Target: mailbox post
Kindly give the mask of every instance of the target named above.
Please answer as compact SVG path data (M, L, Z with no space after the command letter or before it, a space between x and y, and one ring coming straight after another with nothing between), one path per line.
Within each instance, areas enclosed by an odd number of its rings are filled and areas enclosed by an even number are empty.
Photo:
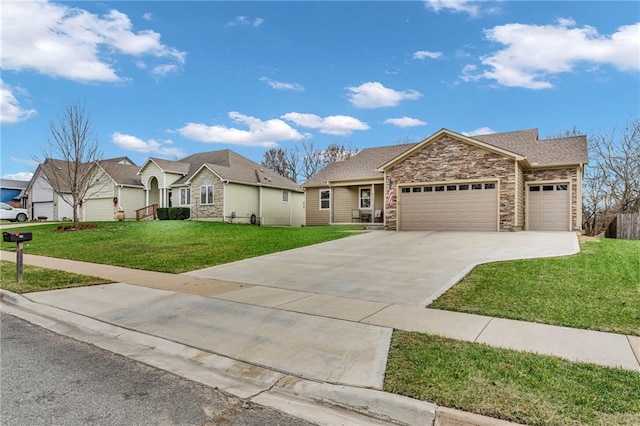
M16 266L17 274L17 281L18 283L22 282L23 268L23 245L24 241L32 241L32 232L3 232L3 242L16 242L17 246Z

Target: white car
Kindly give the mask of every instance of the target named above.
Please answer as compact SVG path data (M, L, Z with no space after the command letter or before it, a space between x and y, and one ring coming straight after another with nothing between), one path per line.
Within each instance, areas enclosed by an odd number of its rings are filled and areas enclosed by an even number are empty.
M21 222L25 222L28 218L28 210L20 208L15 208L5 203L0 203L0 219L5 220Z

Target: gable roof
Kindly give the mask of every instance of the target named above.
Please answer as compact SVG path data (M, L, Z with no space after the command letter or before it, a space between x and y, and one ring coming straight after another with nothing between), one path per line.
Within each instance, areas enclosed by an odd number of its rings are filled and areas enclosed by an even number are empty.
M409 155L413 149L419 149L419 146L435 140L444 133L457 138L504 155L512 156L516 160L523 161L531 167L548 167L564 165L575 165L588 163L588 153L586 136L577 136L542 140L538 139L538 129L532 129L472 136L466 136L446 129L442 129L420 142L365 149L350 159L330 164L317 173L304 183L303 187L326 186L328 182L382 178L383 169Z
M171 173L180 174L184 176L188 173L190 168L190 164L186 162L180 161L175 161L162 159L153 157L149 157L141 167L139 168L138 173L140 173L150 162L156 164L163 172L167 173Z
M364 149L349 159L329 164L323 169L314 175L302 185L305 187L326 186L327 181L356 180L369 179L377 179L381 177L381 173L377 171L379 167L395 158L414 147L417 143L408 143L404 144Z
M302 191L301 187L294 182L228 149L223 150L201 153L197 153L179 160L182 163L188 163L190 166L188 173L171 185L178 186L188 184L192 178L204 167L206 167L222 179L237 183L265 186L296 191Z

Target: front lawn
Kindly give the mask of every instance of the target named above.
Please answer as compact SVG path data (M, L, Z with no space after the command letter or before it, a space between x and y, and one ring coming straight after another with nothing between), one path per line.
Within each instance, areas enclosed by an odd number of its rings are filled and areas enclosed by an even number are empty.
M445 293L428 307L572 327L635 335L640 335L640 241L601 239L593 239L583 243L581 253L569 257L502 262L477 266L465 279Z
M283 228L190 221L143 221L139 222L100 222L97 229L77 231L56 232L57 224L20 228L20 231L32 231L34 240L25 244L25 253L107 264L139 269L173 273L179 273L332 240L352 235L347 230L363 229L363 226L343 227L332 226L293 228ZM2 243L1 249L15 251L15 243Z
M96 277L82 275L48 269L27 265L23 265L23 279L21 283L17 283L16 267L16 263L5 261L0 261L0 288L19 294L31 292L91 285L110 283L111 281Z
M568 361L558 358L495 348L475 343L462 342L420 333L395 331L391 343L384 386L384 390L450 407L529 425L640 425L640 373Z

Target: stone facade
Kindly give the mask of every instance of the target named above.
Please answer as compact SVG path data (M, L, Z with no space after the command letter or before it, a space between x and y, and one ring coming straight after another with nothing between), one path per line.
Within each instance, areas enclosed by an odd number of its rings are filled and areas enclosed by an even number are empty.
M525 182L549 182L568 181L570 182L571 196L571 225L572 229L577 231L582 229L578 216L578 168L559 168L557 169L542 169L524 170L524 176Z
M443 137L428 144L402 161L389 168L386 172L385 193L389 194L388 181L390 177L395 189L392 201L385 206L385 227L389 230L397 230L397 204L399 188L398 184L457 181L464 180L484 179L498 181L499 195L499 230L504 231L516 231L516 193L515 189L516 185L515 159L503 156L447 136Z
M191 217L195 220L204 220L223 221L224 191L224 183L208 169L204 168L191 180ZM214 197L213 204L201 204L200 193L201 186L211 184L214 186Z

